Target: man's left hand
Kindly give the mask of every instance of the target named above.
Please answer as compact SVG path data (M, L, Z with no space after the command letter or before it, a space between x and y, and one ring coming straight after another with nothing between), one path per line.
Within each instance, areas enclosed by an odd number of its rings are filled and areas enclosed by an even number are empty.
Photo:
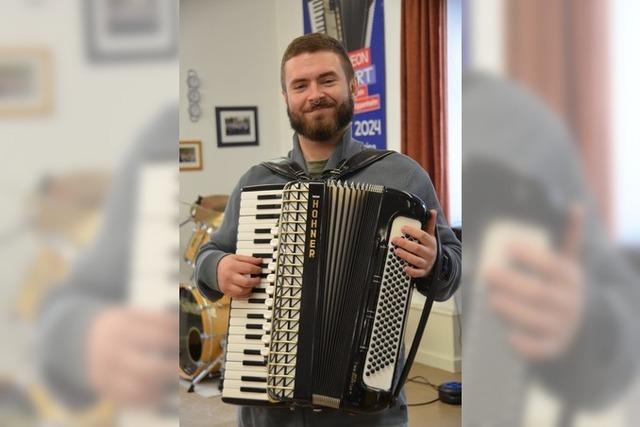
M410 276L414 278L426 277L430 272L435 262L437 255L437 244L435 236L435 230L437 219L437 211L432 209L426 226L426 230L422 230L411 226L403 226L401 229L402 233L414 237L418 242L413 242L407 239L400 237L396 237L390 242L396 246L395 253L401 258L411 265L405 267L405 272Z

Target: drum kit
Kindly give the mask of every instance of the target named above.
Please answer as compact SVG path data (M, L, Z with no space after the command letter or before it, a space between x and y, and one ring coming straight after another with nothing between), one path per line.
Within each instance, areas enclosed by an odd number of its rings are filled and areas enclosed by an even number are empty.
M180 337L179 352L179 373L182 378L192 382L192 390L194 385L207 376L215 377L219 375L224 352L225 338L227 332L230 303L230 299L225 297L218 301L212 302L202 295L194 284L181 284L179 295ZM184 260L190 267L195 267L196 256L201 246L209 242L213 233L222 223L224 210L228 200L228 196L220 195L214 195L200 198L192 204L190 210L190 218L181 225L193 223L193 231L183 255Z

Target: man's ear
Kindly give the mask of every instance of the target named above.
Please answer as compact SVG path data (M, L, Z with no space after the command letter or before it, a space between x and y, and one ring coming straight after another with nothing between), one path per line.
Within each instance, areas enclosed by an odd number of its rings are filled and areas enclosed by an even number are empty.
M286 107L287 106L288 108L288 103L287 94L286 90L282 90L281 93Z
M355 74L350 83L350 91L352 96L355 97L358 85L358 80Z

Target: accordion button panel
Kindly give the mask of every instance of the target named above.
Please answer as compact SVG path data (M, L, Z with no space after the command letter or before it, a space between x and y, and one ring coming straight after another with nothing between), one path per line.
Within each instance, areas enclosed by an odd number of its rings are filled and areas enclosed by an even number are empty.
M258 401L269 401L266 390L267 374L266 360L271 326L271 310L273 290L273 276L277 256L274 243L277 244L278 223L282 193L282 189L263 191L244 191L241 195L240 213L238 231L237 254L253 256L262 259L262 270L260 283L246 299L233 299L231 303L228 339L222 396L225 398Z
M390 244L387 253L374 319L374 325L364 366L363 380L366 385L373 388L387 391L392 388L393 376L396 367L406 319L406 312L411 294L411 278L403 270L407 263L395 254L395 246ZM393 221L388 241L398 236L402 236L401 227L405 225L421 228L420 222L406 217L397 217Z

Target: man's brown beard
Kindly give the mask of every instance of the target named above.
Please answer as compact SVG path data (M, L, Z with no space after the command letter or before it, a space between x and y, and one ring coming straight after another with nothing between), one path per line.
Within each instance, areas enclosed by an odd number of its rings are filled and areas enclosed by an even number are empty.
M300 114L294 113L287 107L287 112L290 122L291 127L299 134L313 141L319 141L323 142L331 140L335 135L346 127L351 121L353 116L354 104L350 96L345 102L340 104L334 109L333 114L329 123L318 122L304 117L305 112ZM331 107L334 105L327 101L323 101L314 108L322 108Z

